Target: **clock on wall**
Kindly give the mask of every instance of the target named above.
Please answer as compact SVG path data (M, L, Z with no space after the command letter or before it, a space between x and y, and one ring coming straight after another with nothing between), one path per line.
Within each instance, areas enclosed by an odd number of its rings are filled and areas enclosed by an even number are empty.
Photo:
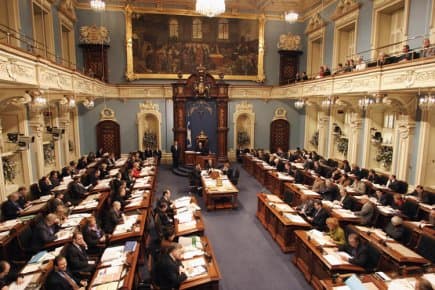
M115 115L115 113L113 109L105 107L100 113L100 121L103 120L116 120Z

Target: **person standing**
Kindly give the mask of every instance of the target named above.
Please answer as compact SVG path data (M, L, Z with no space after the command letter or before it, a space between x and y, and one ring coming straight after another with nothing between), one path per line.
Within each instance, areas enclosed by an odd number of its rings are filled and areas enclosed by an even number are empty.
M176 141L175 139L173 146L172 144L171 149L173 165L173 168L178 168L179 160L180 150L177 139Z

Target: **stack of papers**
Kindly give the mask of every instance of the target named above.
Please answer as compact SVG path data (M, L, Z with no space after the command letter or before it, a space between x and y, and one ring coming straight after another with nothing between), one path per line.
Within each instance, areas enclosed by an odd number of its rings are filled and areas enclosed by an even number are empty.
M197 227L197 223L196 220L193 220L193 221L185 223L179 224L178 225L178 230L179 232L191 230L196 228Z
M340 255L344 255L349 258L352 256L350 256L345 252L333 252L335 253L330 253L326 255L324 255L324 257L331 266L333 266L345 264L349 264L350 263L342 259Z
M37 281L41 275L43 273L37 273L30 275L26 275L23 277L23 281L20 285L16 284L16 282L15 281L10 284L8 289L11 290L24 290L29 288L27 288L33 281ZM30 287L28 287L31 289L34 289Z
M301 216L289 213L284 213L284 216L288 219L294 223L308 224Z
M56 237L55 241L57 241L69 239L71 238L75 229L76 228L73 227L69 228L62 229L58 232L56 233Z
M123 270L123 266L119 265L117 266L116 266L104 268L97 270L97 272L96 277L94 281L94 285L102 284L120 280L121 278L121 274Z
M271 194L267 194L266 197L268 200L274 202L279 203L283 203L283 202L278 196Z
M191 197L185 196L186 197L181 197L175 200L174 200L173 204L176 209L183 208L181 207L186 207L190 204L191 200Z

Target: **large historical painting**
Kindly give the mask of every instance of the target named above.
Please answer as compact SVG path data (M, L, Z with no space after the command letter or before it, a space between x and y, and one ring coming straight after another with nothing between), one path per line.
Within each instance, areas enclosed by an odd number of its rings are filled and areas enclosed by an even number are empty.
M186 76L193 74L200 65L205 66L208 72L216 76L223 73L226 79L255 80L260 80L264 79L263 64L263 50L259 50L263 43L264 22L255 19L211 18L194 16L132 13L127 15L127 21L131 21L131 25L127 25L127 39L131 39L130 54L126 56L128 61L127 78L131 79L148 78L176 78L180 72Z

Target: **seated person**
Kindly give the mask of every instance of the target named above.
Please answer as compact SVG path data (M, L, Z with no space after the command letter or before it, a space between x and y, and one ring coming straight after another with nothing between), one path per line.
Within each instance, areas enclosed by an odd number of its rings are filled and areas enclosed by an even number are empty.
M82 199L87 195L89 194L86 187L80 182L80 177L76 176L74 176L72 181L68 184L68 200L71 204L75 205L79 204Z
M414 290L433 290L433 288L432 283L428 280L422 277L420 277L416 279L415 286Z
M232 178L233 174L233 169L231 167L230 162L226 161L223 165L221 169L222 173L228 177L229 179Z
M313 166L313 170L316 174L320 176L324 176L323 168L321 167L319 161L314 161Z
M104 229L105 233L110 234L112 234L116 226L117 225L124 221L123 214L121 211L121 204L119 201L115 201L112 203L112 207L110 210L107 214L106 218L104 221Z
M159 165L162 157L162 151L160 149L156 148L153 151L153 157L155 157L157 161L157 165Z
M367 68L367 64L364 61L363 57L361 55L358 60L358 62L355 69L357 71L365 70Z
M157 202L157 211L160 207L160 204L165 203L167 204L167 213L171 216L173 217L174 214L173 203L171 199L171 195L172 195L171 191L169 189L165 189L167 190L164 190L162 196Z
M27 201L27 197L28 193L27 188L23 186L20 186L17 191L18 197L18 202L21 208L23 209L31 205L31 202L29 201Z
M348 160L344 160L342 166L342 168L341 168L345 173L349 173L351 170L350 164L349 164Z
M58 225L59 221L56 215L52 213L50 213L39 223L35 227L33 231L32 239L31 241L32 249L35 253L39 251L43 248L45 244L54 241L56 238L56 233L59 229Z
M362 195L366 193L366 186L365 182L362 181L360 176L358 175L355 179L354 183L351 186L351 188L357 192L358 194Z
M326 225L326 220L329 216L329 215L326 209L324 209L322 205L322 201L317 199L313 201L314 210L312 216L307 218L310 223L312 224L315 229L322 231L325 229Z
M64 256L58 255L54 260L54 270L49 274L45 283L45 289L68 290L84 290L88 283L84 280L80 280L76 277L71 274L67 269L67 261Z
M371 224L375 209L375 205L373 203L370 199L362 199L363 204L364 203L360 211L355 212L355 215L360 216L361 220L361 225L371 225Z
M205 170L207 170L214 169L213 162L213 160L212 159L208 159L206 163L205 164Z
M66 166L62 168L61 172L61 176L60 176L62 180L65 177L72 177L73 173L72 172L71 166Z
M326 223L328 230L327 235L330 236L335 243L340 246L345 244L346 241L345 238L344 230L341 228L337 219L333 217L330 217L326 219Z
M111 200L113 204L114 201L118 201L121 205L121 207L122 211L127 204L128 195L127 194L126 187L120 186L117 191L112 191L111 196Z
M167 211L168 209L168 204L166 203L160 203L158 210L157 217L158 218L156 223L158 224L158 228L159 226L161 232L169 228L173 228L174 226L174 222L173 218L169 215Z
M54 213L59 205L66 206L68 206L72 204L69 202L64 202L64 194L62 191L58 191L57 193L56 191L54 198L50 199L47 203L47 209L49 213Z
M417 185L415 189L410 195L417 197L417 199L423 203L425 203L430 205L434 204L433 203L431 199L431 195L430 193L425 191L422 185Z
M182 255L182 249L181 245L177 245L168 247L167 253L163 254L161 258L157 262L154 269L155 277L155 282L160 289L178 289L183 281L186 281L187 277L181 263Z
M400 188L400 186L398 180L397 180L395 175L390 175L386 185L386 187L391 189L391 190L395 192L399 192Z
M360 167L355 164L352 164L351 168L351 172L350 170L349 174L352 174L356 176L356 177L360 177L362 173Z
M88 246L88 250L90 253L94 253L98 252L98 244L107 242L106 241L106 237L104 231L100 228L99 228L97 224L96 219L93 215L87 218L87 220L86 224L84 227L82 231L83 237L85 241Z
M297 207L297 209L299 213L308 217L308 216L312 216L314 212L314 203L312 199L307 199L306 201L301 204L301 205Z
M141 171L141 169L138 162L134 162L133 164L132 173L133 177L136 178L140 177Z
M73 233L72 242L66 246L65 255L69 268L70 272L77 277L81 277L80 272L89 272L91 273L95 271L96 266L94 261L90 260L86 252L87 248L87 244L84 240L82 233L78 231Z
M325 183L325 190L322 192L321 193L324 199L326 200L333 201L338 199L339 197L339 188L329 179L327 179Z
M343 174L339 180L338 181L339 184L344 187L351 186L352 184L352 180L347 174Z
M337 201L336 202L341 205L343 209L345 209L352 210L354 205L352 197L350 196L344 188L340 188L340 192L339 190L340 195L340 199Z
M58 171L54 170L50 172L49 177L50 182L53 188L59 185L60 184L60 180L59 176Z
M100 172L100 179L104 179L109 177L109 172L107 163L101 163L99 170Z
M20 207L18 193L13 193L8 196L7 200L3 203L1 207L2 211L2 216L4 220L7 220L16 219L24 209Z
M431 57L435 56L435 48L432 46L431 45L430 40L427 38L425 38L423 42L423 46L420 52L420 57L424 58L425 57Z
M47 195L51 194L51 190L55 187L51 184L49 177L47 176L45 176L41 178L38 183L41 194L41 196Z
M61 225L65 220L66 222L69 212L68 208L63 205L59 204L56 209L54 213L59 221L59 225Z
M209 150L208 149L204 143L200 141L201 142L198 142L197 146L195 151L198 152L200 152L200 156L201 155L205 156L209 154Z
M319 193L324 192L326 189L326 184L325 180L324 180L319 176L317 176L312 186L312 191Z
M370 169L368 173L367 180L373 183L377 184L379 182L378 177L376 173L373 169Z
M397 58L397 62L405 62L411 60L412 60L413 56L412 52L410 52L410 50L409 45L405 44L402 49L402 54Z
M77 170L86 169L87 167L87 161L86 156L83 156L78 160L77 167L76 166Z
M8 286L11 283L15 281L17 285L21 285L23 282L23 276L21 275L17 275L16 273L12 273L11 270L11 265L6 261L2 260L1 262L0 260L0 290L5 290L9 289Z
M339 168L336 168L332 173L331 177L334 181L338 181L341 177L342 176L341 171Z
M397 193L393 195L393 201L391 205L392 208L398 210L402 210L404 203L404 201L401 195Z
M376 190L375 195L376 193L376 197L379 203L384 206L391 206L393 202L393 196L390 194L380 190Z
M348 237L348 243L339 247L339 250L345 252L351 256L351 258L347 258L345 255L341 256L344 260L350 263L361 267L366 268L368 263L368 255L367 248L362 242L360 238L357 234L353 233L351 233Z
M401 219L398 215L392 217L390 222L387 225L385 229L386 234L391 237L397 241L401 242L403 238L404 230L404 228L402 224L403 222L402 217Z

